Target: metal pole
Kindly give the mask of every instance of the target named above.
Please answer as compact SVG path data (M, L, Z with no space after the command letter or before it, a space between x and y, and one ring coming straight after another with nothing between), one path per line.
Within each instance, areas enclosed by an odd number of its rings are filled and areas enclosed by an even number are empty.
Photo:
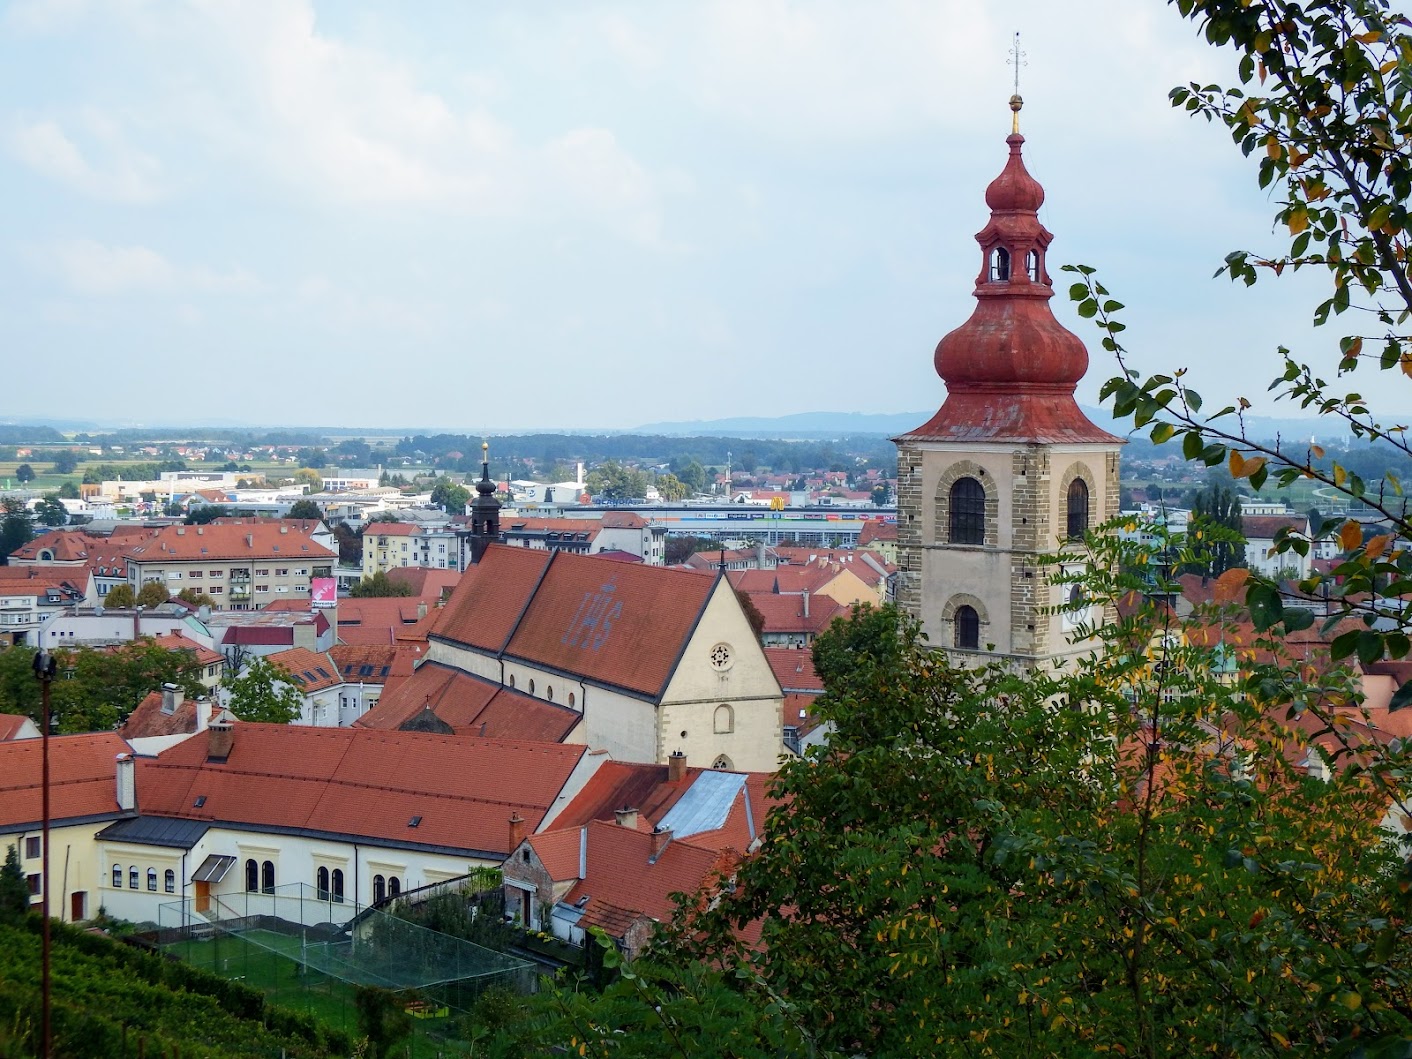
M42 844L41 873L42 960L41 981L42 1015L41 1058L48 1059L51 1055L52 1039L51 1035L50 910L50 769L49 745L51 724L51 682L56 670L56 661L53 655L42 649L36 655L33 662L34 673L41 685L42 711L41 750L42 764Z

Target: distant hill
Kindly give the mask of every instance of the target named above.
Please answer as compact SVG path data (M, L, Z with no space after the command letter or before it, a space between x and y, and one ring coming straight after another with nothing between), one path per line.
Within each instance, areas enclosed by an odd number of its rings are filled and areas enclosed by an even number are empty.
M816 439L866 435L896 436L923 424L934 415L933 410L903 413L877 414L834 412L809 412L776 417L737 417L721 419L649 423L623 433L655 435L712 436L772 439ZM1247 416L1246 425L1252 440L1269 439L1279 435L1287 439L1307 439L1312 436L1325 440L1345 439L1350 434L1337 420L1314 418L1289 418ZM1117 422L1105 409L1081 406L1085 414L1096 424L1120 436L1130 433L1130 424Z

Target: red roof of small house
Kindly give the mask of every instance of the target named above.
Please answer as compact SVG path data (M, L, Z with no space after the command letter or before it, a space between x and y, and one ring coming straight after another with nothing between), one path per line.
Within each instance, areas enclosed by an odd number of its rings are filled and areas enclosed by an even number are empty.
M526 839L552 879L559 881L578 878L583 837L581 829L576 827L571 829L557 830L530 836Z
M82 599L86 594L87 586L90 576L86 567L36 566L0 566L0 596L18 597L29 596L41 596L54 592L68 600Z
M697 894L713 886L719 876L735 867L740 856L678 840L669 841L656 858L651 857L653 834L596 820L587 825L586 873L564 897L563 902L572 906L585 897L580 927L601 926L614 936L622 936L632 920L642 915L659 922L669 920L676 909L673 893Z
M783 691L793 693L820 694L825 689L822 680L815 672L812 655L809 651L785 647L768 647L763 650L767 660Z
M206 820L249 829L274 828L353 837L384 845L437 847L501 856L509 852L509 818L517 812L533 831L553 804L587 749L583 746L439 736L414 732L236 722L232 728L233 744L226 761L207 761L208 739L197 736L139 763L139 786L144 814Z
M155 691L148 694L122 725L120 731L123 737L129 739L156 737L195 733L197 729L197 712L195 699L186 698L169 713L163 711L163 692Z
M192 640L179 632L171 632L149 638L155 646L171 651L181 651L191 654L195 663L202 666L224 663L223 655Z
M343 683L338 667L327 654L314 652L302 647L295 647L288 650L267 655L265 660L281 669L299 691L306 694L326 689Z
M715 587L714 581L681 571L651 566L617 563L561 551L542 552L492 544L479 564L469 569L431 632L432 637L493 651L645 695L660 696Z
M116 780L116 758L132 751L127 742L114 732L53 736L48 742L50 761L50 814L53 821L61 823L119 815ZM13 832L38 828L42 817L42 739L0 741L0 832Z
M173 525L165 527L151 539L141 541L128 548L128 560L137 563L189 562L252 559L328 562L338 558L335 553L313 541L307 532L301 532L300 526L317 526L310 520L218 520L204 526Z
M457 731L490 738L527 739L557 743L568 736L583 718L577 711L517 692L440 663L428 661L419 666L415 673L384 693L377 705L356 723L363 728L396 729L414 717L426 706L430 706L440 719Z
M0 741L9 741L17 738L20 731L27 722L33 724L32 720L25 715L0 713Z
M642 529L647 528L649 524L647 520L637 513L628 511L610 511L603 514L601 521L603 527L609 529Z
M1242 532L1247 540L1272 540L1280 530L1285 529L1300 533L1307 529L1307 520L1304 516L1284 515L1252 516L1242 516Z
M412 590L412 598L436 606L453 591L461 576L458 570L426 567L412 567L395 567L387 571L387 579L394 584L410 586Z
M875 542L896 542L898 537L897 524L874 520L870 520L861 528L858 540L858 548L864 548Z
M835 618L845 616L850 608L838 603L830 597L821 595L810 595L808 601L808 612L806 616L803 595L779 595L767 593L750 593L749 597L761 614L765 622L763 632L767 634L818 634L827 628Z
M336 644L327 653L346 683L382 684L386 688L412 675L415 661L423 653L411 645L391 644L365 645Z

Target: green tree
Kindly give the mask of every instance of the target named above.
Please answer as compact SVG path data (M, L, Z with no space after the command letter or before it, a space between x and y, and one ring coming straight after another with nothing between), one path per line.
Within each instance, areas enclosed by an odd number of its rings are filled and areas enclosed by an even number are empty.
M1212 537L1212 546L1207 554L1206 568L1202 572L1210 576L1218 576L1227 570L1246 566L1241 501L1234 490L1213 484L1201 490L1194 496L1191 511L1191 532L1218 530Z
M58 497L65 499L79 499L81 494L78 486L71 481L67 481L61 485L57 492Z
M445 476L441 476L437 480L431 492L431 503L452 514L464 514L466 505L471 499L471 491L464 486Z
M136 605L136 593L130 584L121 583L111 588L102 600L104 606L115 609L130 609Z
M0 500L0 563L7 562L10 554L32 540L34 535L31 516L22 501L11 497Z
M68 521L68 511L59 500L57 495L52 493L44 496L35 507L34 516L41 524L50 527L58 527L66 525Z
M183 588L176 597L197 607L205 606L214 608L216 604L212 597L192 587Z
M700 493L705 491L708 478L706 470L698 461L694 459L676 471L677 476L692 494Z
M188 525L204 525L209 524L220 518L230 517L230 511L227 507L217 504L199 504L191 507L184 521Z
M240 720L282 724L289 723L300 716L303 700L299 692L290 684L288 675L271 663L261 658L255 658L249 662L242 673L229 682L229 709Z
M407 583L393 580L383 571L377 571L373 575L363 578L349 590L350 598L408 597L414 594L412 586Z
M34 480L36 476L32 466L28 463L20 463L16 469L16 479L22 484L30 482Z
M669 472L658 474L655 479L655 485L664 500L671 501L677 501L683 499L687 494L687 488L676 475Z
M316 502L306 499L301 499L293 503L285 517L292 519L301 519L318 521L323 519L323 514Z
M885 481L874 487L871 492L871 502L878 507L884 507L891 501L891 488Z
M308 493L317 493L323 491L323 480L316 470L306 467L301 467L294 472L293 479L295 483L304 485Z
M72 450L62 450L55 455L53 466L53 472L57 475L68 475L74 473L78 465L78 455Z
M156 607L170 599L170 592L161 581L149 580L142 585L136 596L136 605L148 608Z
M641 470L626 467L615 461L608 461L588 472L586 476L586 487L590 494L597 495L610 500L622 500L644 497L647 489L647 477Z
M324 449L310 446L299 449L296 455L297 461L301 469L305 468L318 469L327 465L328 461L327 453Z
M18 853L18 842L7 847L4 863L0 870L0 923L13 924L21 922L29 910L30 898L28 886Z

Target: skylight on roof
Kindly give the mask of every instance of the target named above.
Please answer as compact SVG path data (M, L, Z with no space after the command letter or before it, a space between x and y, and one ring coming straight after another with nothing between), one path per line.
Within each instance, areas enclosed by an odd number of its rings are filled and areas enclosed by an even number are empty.
M407 826L410 828L415 828L419 826L423 818L421 815L416 815L411 817Z
M194 807L199 808L204 807L208 796L202 795L198 795L193 804Z

